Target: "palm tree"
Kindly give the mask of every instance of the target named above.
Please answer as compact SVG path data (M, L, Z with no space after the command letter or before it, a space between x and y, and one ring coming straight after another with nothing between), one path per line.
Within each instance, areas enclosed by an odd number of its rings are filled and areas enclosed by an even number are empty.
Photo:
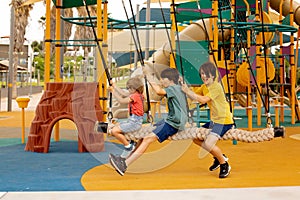
M86 40L94 38L93 32L91 27L86 26L85 24L90 22L89 19L85 19L88 20L83 22L85 23L81 26L76 26L76 30L75 32L74 39L76 40L80 39L81 40ZM84 58L87 62L88 60L88 54L91 50L91 47L89 46L84 46L84 45L88 44L92 44L95 42L81 41L80 44L83 45L84 54ZM77 7L78 17L87 17L88 15L88 14L85 7L83 6L81 7ZM95 6L90 6L90 15L93 16L97 16L97 7ZM74 48L76 52L77 51L80 50L78 46ZM83 77L85 81L86 78L85 73Z
M14 71L12 83L12 98L17 98L17 83L16 85L17 77L17 69L19 58L19 54L24 51L23 50L25 38L25 30L28 23L28 19L30 10L32 10L33 6L29 5L21 6L25 1L26 0L12 0L11 2L12 8L13 6L15 16L14 21L14 34L11 39L15 40L14 41L13 52L13 67Z
M75 41L77 39L91 39L95 36L93 36L92 28L85 25L87 22L87 24L90 23L89 19L86 20L88 21L84 21L84 25L80 26L76 26L76 29L74 37ZM79 18L80 17L87 17L88 15L85 7L83 6L77 8ZM97 16L97 10L96 6L90 6L90 15L93 16ZM82 48L84 48L85 56L91 51L91 48L88 46L86 46ZM91 44L94 42L80 42L82 45L87 44Z
M53 4L53 7L51 9L51 23L50 21L51 27L51 38L55 38L56 22L56 8ZM64 23L64 39L66 39L66 40L70 38L72 29L72 24L70 23ZM73 12L72 8L68 8L63 10L64 12L64 17L73 17ZM51 54L52 56L55 52L55 43L52 43L51 46ZM66 52L66 48L65 47L64 52Z

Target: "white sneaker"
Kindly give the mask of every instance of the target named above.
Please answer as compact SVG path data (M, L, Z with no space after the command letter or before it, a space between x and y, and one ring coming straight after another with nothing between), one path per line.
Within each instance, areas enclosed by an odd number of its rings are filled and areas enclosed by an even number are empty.
M132 145L128 148L125 147L120 157L125 158L125 159L130 156L133 151L135 150L136 144L134 141L132 141L129 143Z

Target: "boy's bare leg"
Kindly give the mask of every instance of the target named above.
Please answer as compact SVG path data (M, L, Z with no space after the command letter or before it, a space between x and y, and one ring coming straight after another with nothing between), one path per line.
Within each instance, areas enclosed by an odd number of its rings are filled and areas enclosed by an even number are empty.
M211 151L210 152L213 156L217 158L220 163L220 164L224 164L226 161L221 150L218 146L215 145Z
M203 140L197 139L193 139L193 141L196 145L201 146L202 146Z
M206 151L199 154L201 154L200 157L204 157L208 152L212 154L212 155L218 159L221 164L225 163L227 161L224 158L223 154L221 150L217 145L216 147L217 140L218 142L218 137L214 136L215 135L212 135L208 136L207 140L203 141L198 139L194 139L193 142L199 146L204 147L202 148Z
M152 134L144 138L143 139L139 146L136 149L126 160L126 165L128 166L140 157L147 149L149 145L155 141L157 141L157 137L153 132Z
M119 141L125 146L129 145L130 143L123 134L120 128L118 127L120 126L116 126L111 130L111 134Z

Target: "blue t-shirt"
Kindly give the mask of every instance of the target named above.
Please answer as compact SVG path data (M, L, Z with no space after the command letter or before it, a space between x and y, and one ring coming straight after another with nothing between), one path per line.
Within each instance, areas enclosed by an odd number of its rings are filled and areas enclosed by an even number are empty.
M185 126L186 123L188 119L187 114L187 104L185 95L182 91L180 85L173 85L166 88L165 88L168 106L168 115L166 119L166 122L173 127L180 130L184 130Z

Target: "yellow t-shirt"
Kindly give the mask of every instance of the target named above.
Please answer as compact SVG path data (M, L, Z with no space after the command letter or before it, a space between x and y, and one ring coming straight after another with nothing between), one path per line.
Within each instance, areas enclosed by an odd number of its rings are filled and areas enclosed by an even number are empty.
M214 81L214 83L207 87L204 83L199 89L198 94L209 97L211 99L207 104L210 109L211 113L211 119L214 123L223 124L233 124L233 117L231 112L230 111L229 103L227 101L223 90L221 86L218 82Z

